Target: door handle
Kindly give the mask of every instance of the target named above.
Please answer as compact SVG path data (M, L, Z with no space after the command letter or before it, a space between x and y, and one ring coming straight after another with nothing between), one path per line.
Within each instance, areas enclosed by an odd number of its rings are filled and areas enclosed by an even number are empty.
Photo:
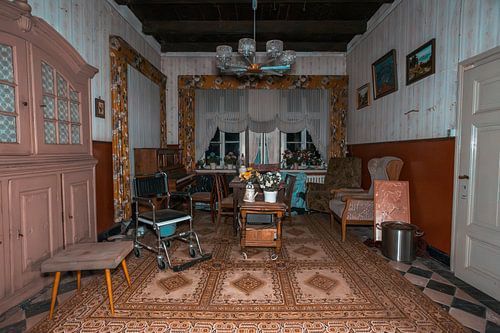
M458 179L469 179L469 176L467 175L460 175L459 174Z

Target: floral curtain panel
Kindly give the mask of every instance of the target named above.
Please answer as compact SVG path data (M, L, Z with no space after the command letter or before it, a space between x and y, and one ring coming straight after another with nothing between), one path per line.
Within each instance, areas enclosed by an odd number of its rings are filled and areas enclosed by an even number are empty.
M247 129L257 133L272 133L276 128L283 132L292 133L307 129L322 156L326 159L328 146L328 128L330 97L330 92L325 89L271 89L267 90L261 89L235 90L236 89L219 90L215 89L207 90L197 89L195 93L195 121L196 125L195 132L196 160L201 159L209 144L210 140L215 134L217 127L224 132L242 132Z
M124 40L118 36L110 36L110 53L111 99L112 125L112 152L113 174L113 187L114 221L117 222L130 219L131 215L130 161L128 126L128 106L127 67L132 66L152 81L159 85L160 89L159 111L160 133L159 141L161 147L166 146L166 76L158 69L153 66L148 60L143 57Z

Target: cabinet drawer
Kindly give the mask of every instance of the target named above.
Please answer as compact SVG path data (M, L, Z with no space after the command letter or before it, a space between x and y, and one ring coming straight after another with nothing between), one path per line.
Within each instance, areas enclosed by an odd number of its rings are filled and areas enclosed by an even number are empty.
M258 229L247 228L246 231L246 237L245 237L247 241L273 241L277 239L277 232L276 228L272 228Z

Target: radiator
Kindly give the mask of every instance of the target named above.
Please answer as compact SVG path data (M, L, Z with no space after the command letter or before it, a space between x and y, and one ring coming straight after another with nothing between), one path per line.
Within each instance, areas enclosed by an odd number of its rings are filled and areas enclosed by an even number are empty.
M307 175L307 182L310 183L319 183L323 184L324 182L325 175Z

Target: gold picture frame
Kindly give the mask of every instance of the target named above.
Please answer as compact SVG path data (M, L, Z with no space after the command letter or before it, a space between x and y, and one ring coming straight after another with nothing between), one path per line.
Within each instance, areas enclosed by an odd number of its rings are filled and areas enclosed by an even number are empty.
M357 89L356 99L357 101L357 110L359 110L368 106L371 105L370 84L371 83L367 83Z

